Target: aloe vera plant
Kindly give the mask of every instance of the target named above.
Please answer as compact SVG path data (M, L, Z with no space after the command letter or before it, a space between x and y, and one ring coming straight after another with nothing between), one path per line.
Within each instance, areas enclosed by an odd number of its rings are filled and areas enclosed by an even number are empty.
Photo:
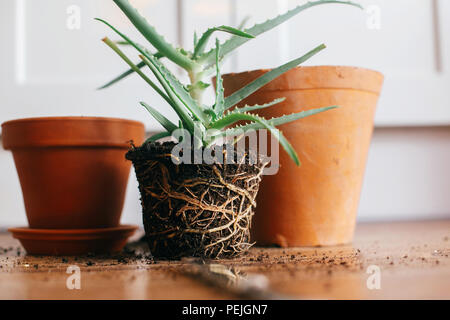
M308 8L324 4L343 4L361 7L357 4L349 1L323 0L308 2L265 22L243 30L227 26L212 27L198 37L194 34L194 48L191 52L182 48L176 48L164 39L127 0L113 0L136 28L153 47L153 51L135 42L103 19L96 19L108 25L122 40L115 42L106 37L102 40L124 60L130 69L106 84L101 88L106 88L133 73L139 74L169 105L176 113L180 120L178 124L173 123L157 110L144 102L140 102L166 131L153 136L147 141L151 142L169 136L178 128L187 129L193 137L195 132L200 132L201 136L195 135L195 139L200 140L202 146L212 145L220 138L234 135L238 132L245 132L249 130L266 129L279 139L280 143L296 164L300 164L297 154L290 144L276 126L287 123L337 107L333 106L314 109L270 119L265 119L249 112L259 109L270 107L282 102L283 97L262 105L247 106L231 109L238 103L277 77L305 61L324 49L325 45L321 44L304 55L266 73L243 88L225 98L220 69L220 65L226 55L257 36L272 29ZM166 58L184 69L189 75L190 83L184 86L165 66L159 59ZM216 74L216 98L214 104L209 106L202 103L203 93L209 85L204 82L206 78ZM215 32L225 32L231 34L231 38L223 43L217 41L212 49L205 51L208 43ZM118 46L127 45L134 47L139 53L140 62L136 63L129 59ZM149 78L141 69L147 65L159 84ZM245 120L245 125L233 128L229 127Z

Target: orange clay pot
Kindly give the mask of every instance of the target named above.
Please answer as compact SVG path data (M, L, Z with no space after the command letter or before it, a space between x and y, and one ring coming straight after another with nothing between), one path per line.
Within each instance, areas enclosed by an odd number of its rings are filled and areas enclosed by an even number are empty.
M254 240L263 245L276 244L284 247L291 246L315 246L345 244L352 241L365 166L373 128L374 115L378 98L383 82L383 75L377 72L360 68L332 66L319 66L315 67L299 67L286 73L246 99L243 104L262 104L280 97L286 97L285 101L278 105L257 111L259 115L269 118L319 107L337 105L341 107L291 123L279 127L298 153L302 165L297 167L285 151L280 148L280 168L277 174L263 178L257 198L257 206L252 233ZM269 70L259 70L235 74L224 75L225 94L228 95L247 84Z
M125 160L124 156L132 140L137 144L141 144L144 137L144 126L141 122L119 119L88 117L50 117L13 120L2 124L3 147L12 151L23 194L28 221L31 228L58 229L85 229L118 227L121 214L130 168L130 162Z

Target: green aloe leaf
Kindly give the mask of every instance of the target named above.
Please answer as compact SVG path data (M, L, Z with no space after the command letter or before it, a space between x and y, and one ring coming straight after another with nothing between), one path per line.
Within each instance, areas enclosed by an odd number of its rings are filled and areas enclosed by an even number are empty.
M211 86L209 85L211 84L206 83L202 81L198 81L194 84L188 84L187 87L188 91L190 92L194 90L203 90Z
M250 18L251 17L247 15L247 16L244 17L240 23L237 28L240 30L243 30L245 26Z
M277 126L291 122L307 117L329 110L337 108L340 108L337 106L330 106L326 107L316 108L300 112L282 116L270 119L269 122L275 126Z
M231 114L226 116L211 124L211 128L220 130L225 127L233 124L240 121L251 121L257 124L263 128L268 129L272 134L275 137L279 140L279 142L288 154L297 165L301 165L297 154L292 146L284 136L281 131L276 128L270 122L263 118L256 115L244 113L242 114ZM238 130L232 131L226 130L224 136L234 135L237 134ZM244 131L244 132L250 130L245 128L244 126L238 128Z
M127 77L135 72L135 68L131 68L116 77L102 86L97 89L99 90L104 89L109 87L114 84ZM135 64L136 68L139 69L143 68L145 65L145 63L141 61L140 63Z
M133 68L131 68L116 77L104 85L98 88L99 90L107 88L123 79L136 72ZM141 61L139 63L135 64L138 69L142 69L145 65L145 63ZM154 55L158 60L164 56L158 52L157 51ZM122 44L125 43L128 45L130 45L128 42L124 41L115 41L116 44L124 45Z
M196 31L194 31L193 41L194 47L195 48L197 46L198 42L198 36Z
M120 36L137 50L141 53L141 59L148 65L159 81L170 98L168 101L169 103L177 113L180 118L181 119L186 122L186 127L193 130L194 126L193 120L187 112L186 108L185 101L180 101L180 99L175 93L172 87L163 75L158 69L168 70L165 68L156 68L162 65L150 52L147 52L142 48L131 40L129 38L107 22L101 19L96 19L104 23L108 26ZM201 110L197 110L198 116L204 118L205 116ZM178 84L185 91L185 87L176 81L171 84ZM192 98L187 102L192 101L196 102ZM171 73L167 72L166 71L166 75ZM195 108L196 106L194 103L193 105ZM189 97L187 99L191 96L188 93ZM157 92L161 91L158 87L159 91ZM174 76L171 77L175 78ZM192 110L189 111L193 112Z
M126 46L132 46L127 41L121 40L117 40L119 41L114 41L117 45ZM159 52L155 52L157 53L152 54L159 59L159 58L163 57L163 54ZM135 43L143 49L149 52L151 51L146 48L146 47L138 43Z
M198 104L196 100L193 99L189 92L184 85L180 83L176 77L160 62L156 59L150 55L147 58L160 73L178 98L192 114L196 119L201 121L205 123L208 122L203 110Z
M115 43L106 37L102 40L123 59L131 68L133 70L141 76L154 90L172 106L173 106L173 103L165 93L152 81L130 60L118 47Z
M292 69L302 63L322 50L326 48L325 44L321 44L301 57L293 60L287 63L264 74L246 86L235 92L229 96L225 100L225 109L230 108L244 99L262 87L281 75L286 72Z
M286 100L285 99L284 97L282 98L278 98L268 103L260 105L254 105L250 106L246 105L244 107L238 108L233 109L232 113L243 113L257 110L273 106L282 102Z
M178 127L163 115L161 113L144 102L140 102L141 105L146 108L149 113L169 132L173 132L172 131L177 129Z
M307 117L329 110L334 109L339 107L337 106L331 106L327 107L324 107L312 109L305 111L300 112L282 116L270 119L266 119L270 125L277 126L288 123ZM257 123L251 123L249 124L240 126L233 128L227 129L228 134L232 135L234 131L238 131L240 129L245 131L250 130L257 130L265 128Z
M166 131L167 132L162 132L155 134L149 138L144 142L144 144L156 141L165 137L167 137L171 135L171 133Z
M217 27L211 28L210 28L204 33L196 43L194 50L193 59L194 59L204 52L204 48L205 49L208 42L213 33L219 31L226 32L240 37L249 38L249 39L254 38L254 36L250 34L235 28L228 26L223 26L225 25Z
M266 22L259 24L245 30L245 32L252 35L256 37L257 36L272 29L293 17L304 10L318 5L334 3L339 4L344 4L362 8L359 4L353 2L347 1L325 0L319 0L321 1L308 2L272 19L266 21ZM224 56L245 43L251 39L235 36L225 42L221 46L221 56ZM215 59L215 49L213 49L208 52L198 57L197 61L202 64L206 65L210 65L214 63Z
M178 137L178 142L182 142L188 140L189 138L185 130L183 129L185 128L182 121L180 119L179 124L179 129L183 130L181 131L181 135L182 136Z
M155 59L150 55L147 57L141 54L140 57L146 64L151 70L160 83L161 84L173 103L173 108L179 117L184 123L186 128L192 132L195 126L194 121L189 113L187 108L175 93L166 78L165 78L154 64Z
M150 25L144 17L130 4L128 0L113 0L117 5L128 18L140 33L160 52L169 59L183 68L187 70L191 70L195 68L196 64L195 62L185 55L182 54L177 50L160 35L157 32L154 27Z
M220 47L219 41L220 40L216 39L216 91L216 96L214 108L216 115L220 115L223 114L225 101L224 95L223 80L221 75L219 63Z
M215 65L210 65L210 66L204 69L201 73L202 77L207 77L211 75L215 72ZM242 30L250 17L251 16L246 16L241 22L238 27L239 30ZM224 57L219 57L219 61L223 63L226 57L222 56Z

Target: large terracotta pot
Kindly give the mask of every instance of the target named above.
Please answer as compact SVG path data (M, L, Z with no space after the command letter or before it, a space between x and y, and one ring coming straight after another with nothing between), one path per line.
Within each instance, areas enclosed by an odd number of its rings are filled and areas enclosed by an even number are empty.
M291 123L280 126L281 130L299 154L302 165L298 168L284 151L280 149L280 168L278 174L264 177L257 198L257 206L253 230L253 239L262 245L275 244L282 246L307 246L334 245L352 242L358 206L368 152L372 134L375 109L383 81L383 75L375 71L354 67L319 66L315 67L299 67L286 73L247 98L243 103L252 104L262 104L280 97L287 97L283 103L269 108L258 110L258 114L267 118L319 107L337 105L341 107ZM224 75L225 94L229 95L269 70L258 70L236 74Z
M130 168L130 162L125 159L125 154L130 145L130 140L137 144L141 144L144 137L144 125L139 122L120 119L89 117L52 117L48 118L33 118L8 121L2 124L3 148L12 150L22 189L28 221L31 228L58 229L85 229L117 227L121 216Z

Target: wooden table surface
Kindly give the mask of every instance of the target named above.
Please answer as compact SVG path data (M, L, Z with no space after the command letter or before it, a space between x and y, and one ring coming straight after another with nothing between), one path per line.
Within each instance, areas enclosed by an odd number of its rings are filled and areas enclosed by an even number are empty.
M248 254L236 259L203 262L193 259L155 262L148 258L145 244L137 242L130 245L124 254L108 256L60 257L48 257L28 256L17 241L6 233L0 233L0 299L219 299L236 298L353 299L450 299L450 221L441 221L364 224L358 225L353 245L313 248L252 248ZM66 268L76 264L80 269L81 290L69 290L65 284L69 276ZM372 284L378 275L380 287L369 289L367 283L369 276ZM374 270L380 274L368 274Z

